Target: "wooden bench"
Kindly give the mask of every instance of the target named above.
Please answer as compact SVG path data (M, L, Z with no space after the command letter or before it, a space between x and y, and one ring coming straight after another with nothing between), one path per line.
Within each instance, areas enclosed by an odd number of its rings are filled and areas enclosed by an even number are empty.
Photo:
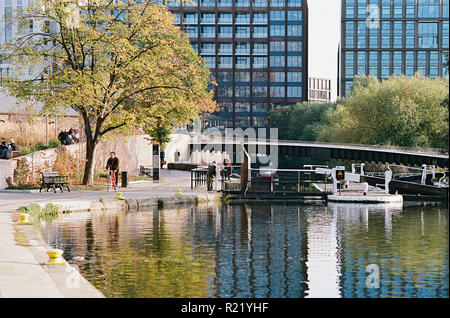
M10 159L18 157L20 155L20 151L18 151L8 150L5 155L5 159Z
M47 188L47 193L50 188L54 188L53 189L56 194L56 188L59 188L63 193L63 186L67 187L67 188L70 193L70 188L68 178L67 176L60 176L58 172L55 172L51 171L49 172L41 172L42 176L42 183L39 193L43 188Z

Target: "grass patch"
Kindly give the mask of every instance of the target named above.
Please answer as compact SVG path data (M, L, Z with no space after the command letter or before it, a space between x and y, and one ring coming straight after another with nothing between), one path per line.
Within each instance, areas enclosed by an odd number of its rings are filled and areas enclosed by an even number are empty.
M58 147L61 145L59 140L56 138L54 138L49 140L49 145L47 146L42 142L38 142L34 144L25 145L21 146L20 154L21 156L29 154L35 152L39 151Z
M47 223L52 223L56 219L57 219L60 214L66 214L74 212L69 209L61 209L57 206L50 203L46 204L44 208L41 208L38 204L32 203L27 206L23 206L18 209L18 211L30 214L32 218L32 223L39 231L41 230L40 225L43 221Z

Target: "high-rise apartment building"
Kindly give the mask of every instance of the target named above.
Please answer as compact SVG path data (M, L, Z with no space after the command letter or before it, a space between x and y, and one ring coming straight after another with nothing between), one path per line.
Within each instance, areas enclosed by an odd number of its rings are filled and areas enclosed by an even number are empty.
M347 95L352 86L354 75L372 75L382 79L387 78L391 75L402 75L411 76L418 72L431 78L448 75L445 65L446 58L449 48L449 0L342 0L341 54L340 76L340 96Z
M188 33L193 47L203 58L218 83L215 93L216 99L221 110L218 114L224 127L267 127L267 112L276 105L289 105L307 99L307 61L307 0L195 0L194 3L167 2L166 4L175 15L175 23Z

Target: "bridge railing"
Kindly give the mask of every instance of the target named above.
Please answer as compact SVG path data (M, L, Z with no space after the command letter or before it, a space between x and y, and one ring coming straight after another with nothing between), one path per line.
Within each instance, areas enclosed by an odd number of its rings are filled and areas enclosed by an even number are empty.
M250 169L251 175L248 185L248 191L267 192L299 193L302 192L316 192L320 191L311 185L314 184L325 184L325 191L333 189L327 185L332 183L331 174L331 170L327 169L318 170L304 169L269 169L261 168L259 169Z

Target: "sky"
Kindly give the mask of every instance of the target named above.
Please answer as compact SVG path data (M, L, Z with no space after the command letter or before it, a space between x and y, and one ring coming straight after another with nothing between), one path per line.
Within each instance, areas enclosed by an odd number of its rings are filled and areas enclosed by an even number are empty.
M317 77L331 79L332 96L332 100L336 99L337 91L337 58L338 46L340 39L340 20L341 0L308 0L309 14L309 47L308 56L309 70L308 68L309 77Z

